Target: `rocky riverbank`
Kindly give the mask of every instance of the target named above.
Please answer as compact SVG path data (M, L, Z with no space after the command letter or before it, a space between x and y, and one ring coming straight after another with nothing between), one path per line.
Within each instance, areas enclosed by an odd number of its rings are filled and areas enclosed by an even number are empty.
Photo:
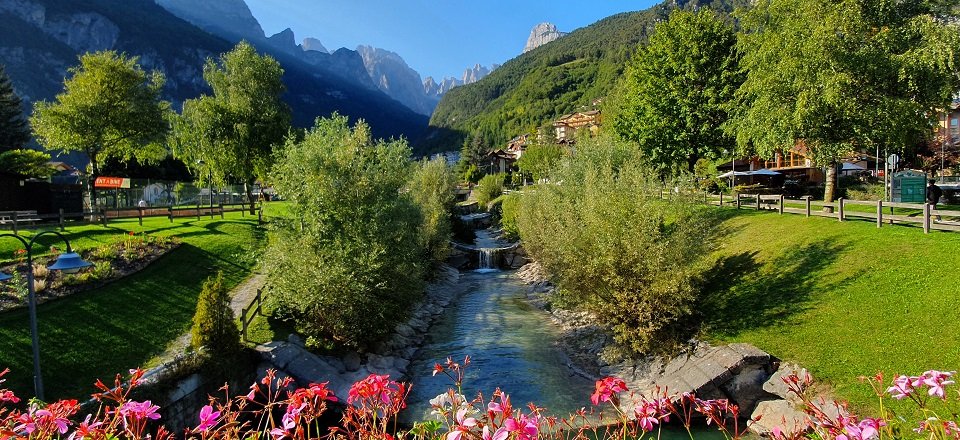
M423 301L413 308L409 321L398 325L390 338L367 353L352 352L340 357L316 355L306 350L302 340L294 335L287 341L275 341L256 347L263 360L258 369L261 376L267 368L274 368L283 374L293 377L301 386L320 381L330 381L329 387L338 396L346 396L351 385L373 373L389 375L394 381L406 378L410 363L423 343L429 328L451 302L460 292L460 271L445 265L439 272L436 280L428 286Z
M783 363L775 357L749 344L734 344L715 346L699 341L692 341L688 349L672 358L652 357L622 361L612 364L604 360L603 351L614 342L607 330L598 324L595 316L585 311L573 311L556 308L549 300L555 289L543 267L536 262L525 265L515 275L531 287L528 296L532 304L550 313L552 319L562 330L561 347L579 368L598 379L607 376L617 377L625 381L629 389L647 396L653 396L665 392L674 395L690 392L704 399L727 399L741 407L741 414L758 421L751 422L750 429L759 435L768 435L775 426L786 432L800 431L808 427L809 419L800 409L800 402L788 389L782 378L792 373L807 374L800 366ZM825 399L823 407L837 408L832 401Z

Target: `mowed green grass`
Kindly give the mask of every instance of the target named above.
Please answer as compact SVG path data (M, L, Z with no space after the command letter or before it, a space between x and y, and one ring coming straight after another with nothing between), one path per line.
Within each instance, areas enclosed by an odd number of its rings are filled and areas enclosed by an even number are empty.
M69 227L65 234L76 249L86 249L122 239L130 232L180 237L183 244L142 271L102 287L43 304L37 307L43 377L47 399L66 397L83 398L94 391L92 385L96 379L112 380L113 375L143 365L152 357L161 353L169 343L189 329L202 281L222 269L226 284L232 287L248 276L256 259L255 255L262 243L262 233L255 216L228 213L225 219L205 217L198 221L194 218L178 219L171 223L165 218L146 218L142 227L134 220L111 221L107 228L95 225ZM27 310L0 313L0 369L8 367L12 370L5 384L22 396L33 396L31 347ZM20 245L15 239L0 239L0 260L7 260ZM44 249L53 244L63 249L63 244L51 238L40 239Z
M785 360L796 362L809 369L815 378L830 385L837 395L862 409L876 408L876 400L870 388L857 377L884 371L889 377L896 373L917 374L929 369L960 370L960 332L956 331L960 316L960 233L934 232L926 236L919 227L893 226L877 229L871 221L849 221L762 212L741 211L724 221L725 234L716 256L719 263L711 275L709 296L702 309L707 319L706 337L718 342L749 342Z

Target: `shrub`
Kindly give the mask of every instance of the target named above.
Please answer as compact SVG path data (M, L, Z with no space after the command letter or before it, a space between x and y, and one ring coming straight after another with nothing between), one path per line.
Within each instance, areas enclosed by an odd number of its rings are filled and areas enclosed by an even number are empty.
M488 209L488 204L498 197L503 193L505 176L504 174L490 174L481 178L477 186L473 191L479 206L483 209Z
M415 204L419 207L423 220L420 229L420 244L428 261L435 267L444 262L451 251L449 243L452 237L451 217L455 202L456 179L443 158L438 158L430 161L424 160L419 163L413 173L406 187Z
M111 276L113 271L111 261L101 261L95 263L91 272L90 277L95 280L103 280L107 279Z
M422 237L418 231L423 223L421 213L410 194L400 191L410 181L410 150L405 141L372 141L367 125L360 123L352 130L344 117L336 116L330 119L319 119L302 141L288 140L271 175L274 186L289 202L290 221L278 220L265 252L265 265L272 297L277 306L292 312L297 328L304 336L333 341L342 346L366 346L378 341L405 318L410 308L423 294L422 276L428 263L423 258Z
M236 353L240 345L239 333L230 304L229 291L223 286L222 271L214 277L208 278L204 283L199 297L191 331L191 344L195 347L205 347L210 353L227 355Z
M651 178L656 175L644 166L635 148L608 140L600 139L580 143L577 156L561 162L550 180L555 183L537 185L522 196L517 217L518 229L527 251L546 268L568 301L593 309L605 325L612 329L615 340L623 351L632 355L670 351L692 335L694 307L701 295L699 282L707 268L704 256L709 254L716 223L713 213L689 196L677 194L668 201L658 199L662 183Z
M520 233L517 218L520 205L521 193L513 193L502 196L501 211L501 228L508 238L512 239L516 239L520 237Z

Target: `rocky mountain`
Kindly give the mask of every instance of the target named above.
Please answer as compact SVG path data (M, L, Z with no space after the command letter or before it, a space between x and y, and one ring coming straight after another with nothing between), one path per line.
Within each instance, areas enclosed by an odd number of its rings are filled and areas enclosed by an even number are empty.
M523 53L526 53L543 45L556 40L568 34L567 33L561 32L558 29L555 25L547 22L536 25L532 30L524 48Z
M477 82L485 77L501 66L495 63L488 67L477 64L471 68L466 68L461 78L447 77L438 83L433 77L427 77L424 81L423 86L425 93L429 96L434 96L438 99L451 90L456 87Z
M146 70L159 70L167 78L164 95L179 109L183 101L208 91L201 72L205 61L231 49L234 43L209 33L175 16L150 0L0 0L0 63L5 65L17 91L24 99L27 111L36 100L51 99L61 91L68 68L77 64L77 57L84 52L111 49L138 56L141 64ZM413 137L421 133L427 120L375 89L358 85L332 72L320 71L304 61L282 53L275 53L285 70L284 79L288 90L284 97L294 112L294 124L304 127L311 126L317 116L326 116L335 111L355 119L363 118L370 123L375 134L380 137L401 136ZM355 67L365 74L362 61L357 55ZM207 7L216 2L196 2ZM246 27L257 31L257 25ZM232 20L241 24L245 20Z
M313 51L316 52L329 53L328 49L324 46L320 40L314 38L308 37L309 38L304 38L300 46L304 52L309 52Z
M233 43L243 39L251 41L264 39L264 32L259 23L254 17L244 0L227 0L207 1L185 0L156 0L156 3L179 17L192 17L189 21L201 28L215 35L223 36Z
M397 54L387 50L361 45L356 49L363 60L367 72L374 83L380 90L417 112L429 116L440 99L429 96L425 91L425 87L418 72L409 67L403 59Z

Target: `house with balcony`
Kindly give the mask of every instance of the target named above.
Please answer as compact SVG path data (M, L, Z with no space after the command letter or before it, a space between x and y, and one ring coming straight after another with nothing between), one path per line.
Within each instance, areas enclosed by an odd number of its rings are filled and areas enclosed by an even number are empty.
M602 122L601 113L598 109L567 114L562 116L553 122L555 132L555 136L558 143L569 143L574 140L578 131L584 129L589 130L590 135L594 136L598 133Z

